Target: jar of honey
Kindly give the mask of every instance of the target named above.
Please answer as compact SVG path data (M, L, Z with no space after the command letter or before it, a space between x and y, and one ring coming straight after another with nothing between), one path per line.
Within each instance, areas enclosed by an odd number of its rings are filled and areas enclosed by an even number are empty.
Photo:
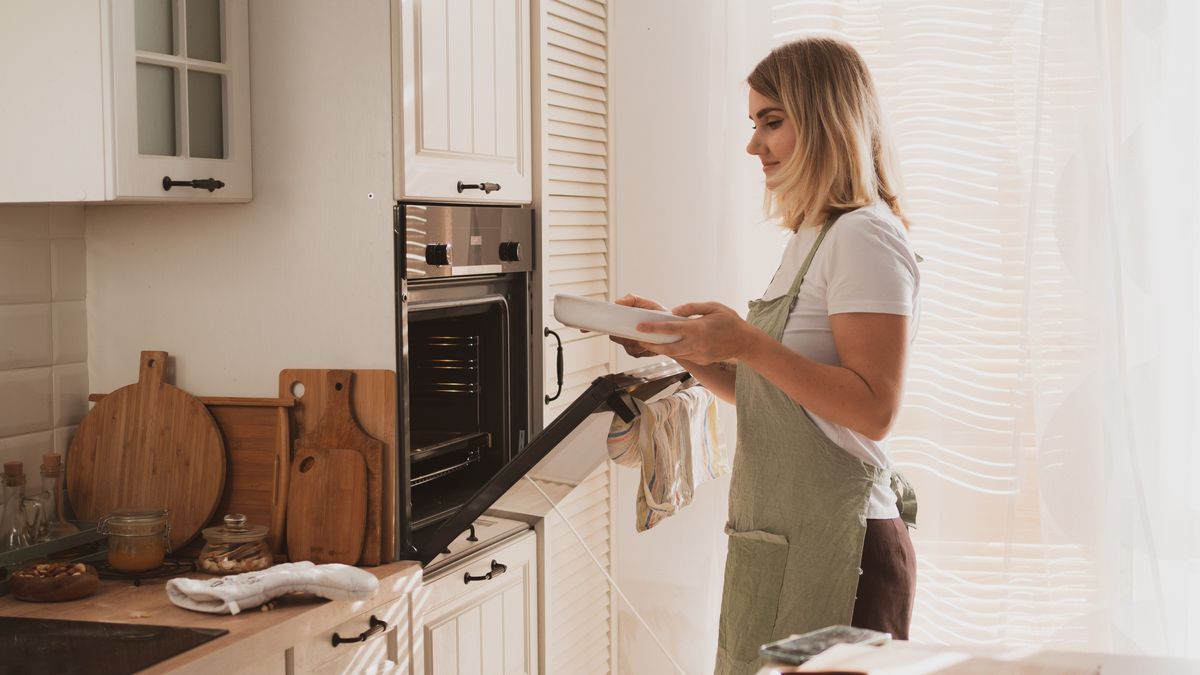
M108 535L107 562L116 571L132 573L150 571L162 565L166 554L170 549L169 536L168 510L159 508L119 509L104 518L97 524L97 532Z

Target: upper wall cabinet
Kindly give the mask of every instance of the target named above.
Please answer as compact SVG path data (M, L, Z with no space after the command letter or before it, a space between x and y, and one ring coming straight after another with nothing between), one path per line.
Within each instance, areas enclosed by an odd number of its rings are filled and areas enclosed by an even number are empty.
M248 0L6 0L0 3L0 83L4 99L0 141L5 157L0 164L0 202L122 201L189 202L248 201L251 197Z
M396 199L419 201L497 203L530 203L532 194L531 155L530 25L529 0L395 0L393 36L396 182Z

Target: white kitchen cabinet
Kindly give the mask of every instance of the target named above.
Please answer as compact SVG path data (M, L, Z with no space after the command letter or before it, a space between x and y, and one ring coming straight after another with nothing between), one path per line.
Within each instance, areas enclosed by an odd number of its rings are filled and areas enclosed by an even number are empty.
M6 160L0 164L0 202L213 202L248 201L251 197L248 0L6 0L0 4L0 26L4 27L0 48L0 85L6 102L0 137ZM167 185L168 179L188 185Z
M447 569L435 573L415 595L415 606L421 610L416 620L420 631L414 641L413 674L420 675L532 675L538 672L538 607L537 540L534 532L528 531ZM465 574L475 578L468 583Z
M318 675L348 673L362 674L391 673L408 675L411 659L411 638L413 610L411 593L366 610L335 626L324 627L314 632L290 649L286 655L286 674L291 675L307 674ZM257 672L279 672L272 669L265 668ZM339 644L333 644L337 634ZM344 639L357 640L346 643Z
M400 200L487 203L529 203L532 195L530 29L529 0L393 0L393 37L395 197Z

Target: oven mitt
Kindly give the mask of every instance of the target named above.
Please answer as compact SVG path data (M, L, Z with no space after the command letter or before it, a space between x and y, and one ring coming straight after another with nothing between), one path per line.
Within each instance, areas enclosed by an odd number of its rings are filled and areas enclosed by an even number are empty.
M226 613L236 615L242 610L261 605L278 596L295 592L311 593L320 597L335 600L365 600L374 596L378 588L378 579L371 573L353 566L335 563L318 565L308 561L279 564L264 570L210 579L175 578L167 582L166 589L171 602L186 609L209 613Z

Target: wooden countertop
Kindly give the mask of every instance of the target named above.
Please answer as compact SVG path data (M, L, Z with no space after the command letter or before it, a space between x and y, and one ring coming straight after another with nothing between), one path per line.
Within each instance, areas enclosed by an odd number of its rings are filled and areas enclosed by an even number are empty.
M75 601L56 603L33 603L18 601L9 596L0 597L0 616L226 629L228 633L147 669L142 673L232 673L271 655L280 654L313 633L336 625L372 608L416 590L421 585L421 566L412 560L365 569L380 578L379 590L373 598L363 601L332 601L308 595L294 595L277 598L275 608L268 611L253 608L236 615L200 613L180 608L170 603L165 590L166 579L145 581L139 588L122 581L102 581L99 590L91 597ZM187 577L212 578L195 572Z

